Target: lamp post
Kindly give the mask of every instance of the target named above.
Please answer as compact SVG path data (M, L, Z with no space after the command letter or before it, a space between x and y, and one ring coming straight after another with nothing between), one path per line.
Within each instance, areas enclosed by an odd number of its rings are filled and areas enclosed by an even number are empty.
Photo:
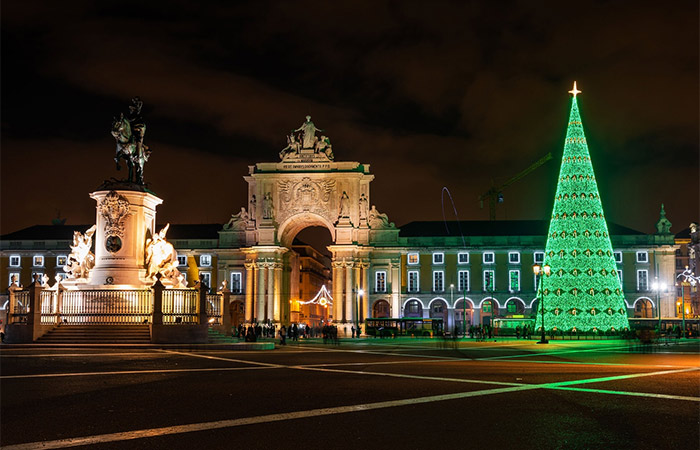
M451 304L455 305L454 304L454 298L453 300L454 292L454 284L450 284L450 290ZM456 325L455 328L456 330Z
M358 302L356 310L357 314L356 329L356 335L359 339L361 326L360 325L360 307L362 303L361 299L364 294L364 290L361 288L357 290L358 294L357 301Z
M548 342L545 335L544 316L544 298L543 300L541 285L542 287L542 279L543 278L539 277L538 284L538 289L537 296L538 300L539 300L542 318L541 333L541 339L536 344L547 344ZM549 276L551 272L551 267L548 265L540 266L538 263L533 266L533 271L536 276L539 276L543 271L546 276Z
M658 322L659 333L661 333L661 318L660 297L660 291L666 292L666 284L663 282L658 282L658 277L656 277L656 281L652 285L652 289L656 294Z
M682 333L684 337L686 332L685 323L685 309L684 286L687 284L694 286L700 281L700 277L696 277L692 271L686 265L684 272L680 273L676 278L678 279L682 277L684 278L680 281L681 287L681 294L682 298L681 302L682 314Z

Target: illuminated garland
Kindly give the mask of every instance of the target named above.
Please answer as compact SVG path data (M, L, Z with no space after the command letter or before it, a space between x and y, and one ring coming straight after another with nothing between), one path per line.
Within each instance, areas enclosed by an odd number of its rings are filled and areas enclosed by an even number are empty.
M551 275L542 277L540 296L544 298L544 321L546 330L575 331L618 331L629 327L624 297L617 274L613 251L577 104L575 86L558 183L547 240L544 264L551 266ZM542 309L538 306L536 328L540 329L542 322Z

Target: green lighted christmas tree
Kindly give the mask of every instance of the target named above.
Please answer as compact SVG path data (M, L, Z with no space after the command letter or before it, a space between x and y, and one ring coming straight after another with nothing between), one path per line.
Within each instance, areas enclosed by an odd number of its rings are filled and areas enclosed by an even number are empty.
M543 300L538 308L536 326L538 330L542 325L542 307L544 307L544 324L546 330L577 331L594 331L621 330L629 327L623 294L617 274L613 251L578 108L576 96L579 92L574 82L573 96L565 144L546 246L544 264L550 266L550 275L541 275L540 296Z

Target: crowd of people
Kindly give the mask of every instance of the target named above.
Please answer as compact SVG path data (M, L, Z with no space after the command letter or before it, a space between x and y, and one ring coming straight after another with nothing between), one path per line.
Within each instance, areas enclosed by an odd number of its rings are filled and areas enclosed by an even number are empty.
M279 329L276 324L258 324L246 326L240 323L238 327L232 327L232 336L246 342L255 342L259 339L264 338L280 338L280 345L286 345L287 338L293 342L302 339L323 337L323 343L339 343L337 326L329 324L312 327L307 324L305 325L295 323L289 326L282 325ZM352 326L352 338L360 337L360 330Z

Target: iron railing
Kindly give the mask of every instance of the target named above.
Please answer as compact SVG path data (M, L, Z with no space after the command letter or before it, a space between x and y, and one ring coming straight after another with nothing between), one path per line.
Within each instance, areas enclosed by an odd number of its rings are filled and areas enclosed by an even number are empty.
M126 324L147 323L151 320L152 308L152 290L77 290L63 292L61 319L64 324Z
M51 290L43 290L40 294L41 316L41 324L46 325L57 324L58 308L58 292Z
M216 324L221 324L222 322L221 308L223 296L220 294L207 294L206 311L209 325Z
M163 324L191 324L198 323L198 307L199 291L192 289L167 289L163 291L162 302Z

